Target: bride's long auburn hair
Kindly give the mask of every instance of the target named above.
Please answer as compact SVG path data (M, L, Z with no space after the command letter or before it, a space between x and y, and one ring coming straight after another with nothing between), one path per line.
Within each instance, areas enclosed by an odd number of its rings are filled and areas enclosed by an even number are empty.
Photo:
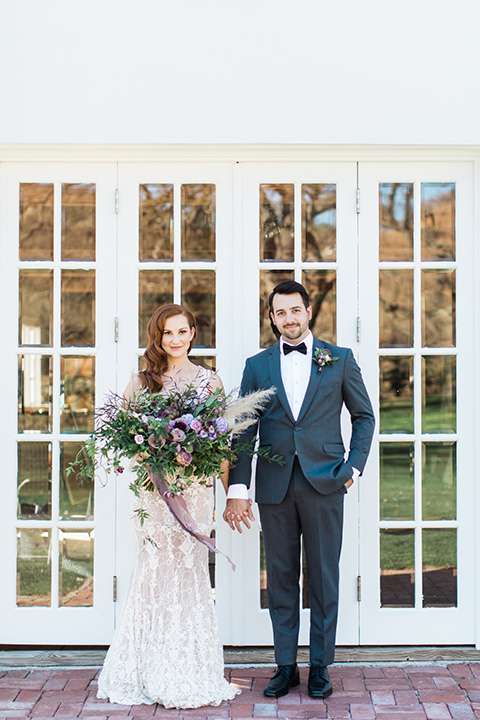
M168 358L162 346L162 341L166 320L171 317L181 315L185 317L190 328L196 332L196 322L192 313L183 306L175 304L168 304L159 307L152 315L147 326L148 342L144 355L146 365L146 369L138 373L143 387L148 389L153 392L159 392L163 386L162 376L166 371L168 367ZM192 349L195 337L195 333L189 345L188 353Z

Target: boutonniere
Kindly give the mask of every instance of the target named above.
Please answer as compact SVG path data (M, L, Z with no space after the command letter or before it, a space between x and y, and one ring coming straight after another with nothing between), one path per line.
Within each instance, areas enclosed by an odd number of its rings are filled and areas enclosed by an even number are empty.
M320 373L323 367L333 365L339 358L334 356L333 359L329 350L325 348L318 348L318 347L314 349L313 357L313 361L318 365L318 373Z

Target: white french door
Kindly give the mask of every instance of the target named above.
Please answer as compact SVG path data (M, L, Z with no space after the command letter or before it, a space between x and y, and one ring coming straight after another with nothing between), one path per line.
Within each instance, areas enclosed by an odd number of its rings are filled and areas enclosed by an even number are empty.
M360 572L362 583L360 610L360 643L365 644L471 644L475 642L475 543L474 526L475 468L471 457L475 449L473 392L475 371L473 294L474 284L473 221L473 166L469 163L376 164L362 163L359 169L361 211L359 220L360 264L360 302L362 322L361 364L377 413L376 435L368 465L368 477L360 481Z
M243 287L241 310L237 324L241 334L241 355L237 360L236 376L240 377L246 357L275 342L268 318L268 295L276 284L286 279L294 279L303 283L309 291L313 308L313 332L328 341L356 348L357 286L357 247L355 203L356 163L300 164L251 164L242 166L240 178L242 192L241 279L238 277L237 295ZM228 642L232 644L261 645L273 643L266 591L266 577L260 526L257 521L253 529L233 538L232 554L240 567L232 577L231 626ZM358 507L355 487L348 495L345 508L345 528L342 554L338 643L355 645L358 641L358 612L356 586L358 571ZM304 564L302 575L302 587L300 644L308 645L309 627L308 581Z
M470 461L475 417L470 393L476 370L473 343L473 177L470 163L193 163L4 164L0 179L0 292L5 311L0 315L4 385L1 421L3 474L0 534L3 587L0 597L3 644L107 644L112 637L117 607L121 612L135 551L128 477L82 485L64 471L91 429L90 412L109 389L121 392L141 362L147 318L159 303L185 302L197 316L199 327L193 360L218 370L228 391L239 384L245 359L275 341L268 324L267 298L275 284L290 277L304 283L311 294L316 336L352 348L361 366L377 417L376 435L365 473L346 496L337 644L458 644L475 642L474 487L476 468ZM221 519L215 529L218 546L238 565L235 574L222 556L215 560L214 584L222 641L231 645L268 645L272 642L260 526L234 535ZM308 644L308 578L303 568L300 644ZM223 488L216 488L219 518L224 506ZM357 214L357 182L362 206ZM117 605L111 592L116 577Z
M80 483L76 476L65 473L92 427L91 411L107 389L116 390L114 327L115 287L110 273L115 252L116 234L114 203L116 166L81 164L34 164L3 165L1 175L0 236L1 250L0 281L3 311L0 316L2 344L2 521L0 529L2 591L0 595L1 642L37 644L102 644L109 641L114 623L112 580L114 573L114 483Z

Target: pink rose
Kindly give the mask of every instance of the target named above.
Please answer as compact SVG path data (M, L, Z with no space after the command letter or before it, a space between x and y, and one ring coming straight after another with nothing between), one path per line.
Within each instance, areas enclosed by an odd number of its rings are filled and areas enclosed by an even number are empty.
M176 455L176 460L179 465L186 466L190 464L192 460L192 454L184 450L182 450Z

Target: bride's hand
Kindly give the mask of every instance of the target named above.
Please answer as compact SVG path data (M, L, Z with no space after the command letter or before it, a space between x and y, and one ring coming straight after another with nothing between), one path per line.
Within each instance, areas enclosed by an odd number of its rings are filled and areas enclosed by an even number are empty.
M250 522L255 520L251 509L252 501L250 500L234 499L228 499L225 510L223 514L223 519L228 523L232 530L237 529L239 533L242 533L242 523L249 529L251 526Z

